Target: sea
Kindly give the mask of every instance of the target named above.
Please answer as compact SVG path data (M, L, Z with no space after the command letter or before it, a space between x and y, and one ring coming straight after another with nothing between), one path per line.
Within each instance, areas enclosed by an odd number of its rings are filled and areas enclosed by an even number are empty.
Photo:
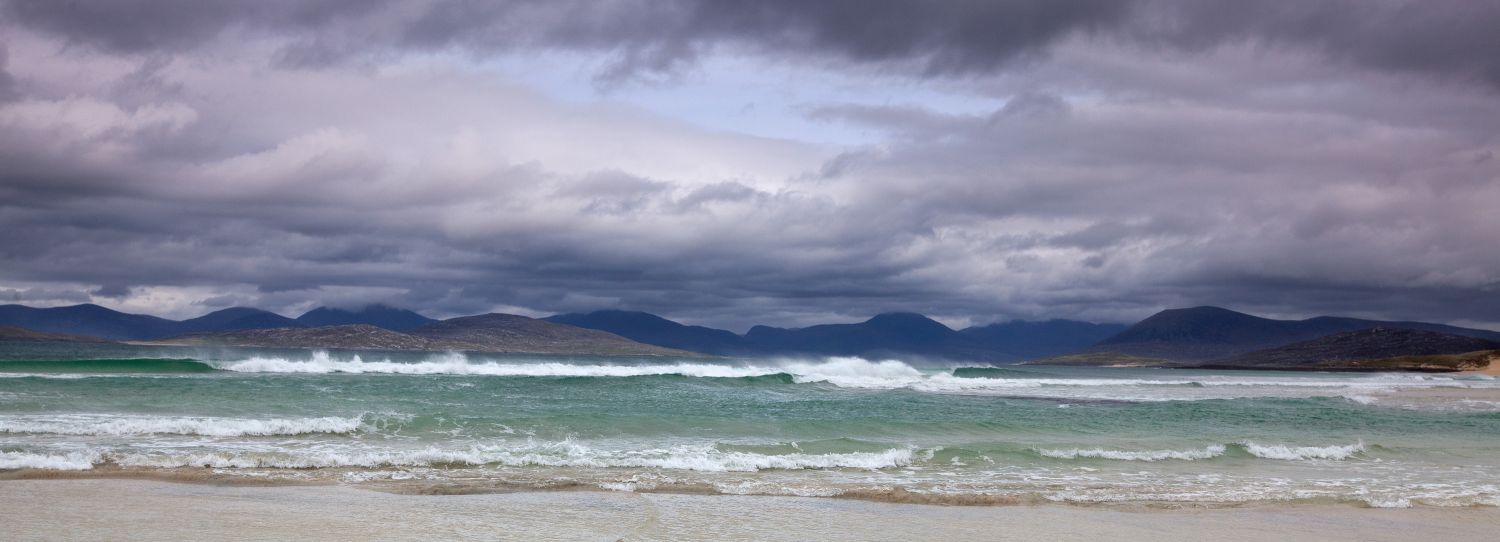
M976 367L848 357L790 358L645 358L14 343L0 346L0 479L31 477L155 477L228 483L349 485L384 491L434 494L561 490L800 496L969 505L1049 503L1164 506L1224 506L1263 503L1344 503L1373 507L1500 507L1500 382L1490 375L1287 372L1033 366Z

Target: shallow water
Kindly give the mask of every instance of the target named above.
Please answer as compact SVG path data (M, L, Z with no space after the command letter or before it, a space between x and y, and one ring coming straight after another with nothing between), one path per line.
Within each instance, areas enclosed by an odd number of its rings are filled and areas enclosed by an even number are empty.
M227 477L335 482L405 491L484 491L498 488L580 486L619 490L839 496L945 502L1123 502L1211 504L1276 501L1347 502L1392 506L1500 506L1500 381L1463 375L1239 372L1051 367L966 368L913 366L899 360L586 358L418 353L56 345L29 345L0 350L0 469L192 471Z

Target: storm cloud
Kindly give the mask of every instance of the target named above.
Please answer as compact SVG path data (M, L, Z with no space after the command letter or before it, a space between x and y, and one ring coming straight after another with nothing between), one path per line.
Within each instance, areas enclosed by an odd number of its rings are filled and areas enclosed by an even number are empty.
M1500 46L1500 9L1482 2L1311 1L1292 4L1170 1L848 2L567 1L561 2L8 2L0 6L0 301L51 305L89 300L124 309L188 316L235 304L291 313L321 304L393 303L440 316L499 310L532 314L612 308L649 310L686 321L736 328L852 320L889 310L920 311L959 325L1019 317L1126 321L1168 307L1215 303L1279 317L1332 313L1500 326ZM743 129L740 113L762 120L754 133ZM748 79L773 89L734 88Z

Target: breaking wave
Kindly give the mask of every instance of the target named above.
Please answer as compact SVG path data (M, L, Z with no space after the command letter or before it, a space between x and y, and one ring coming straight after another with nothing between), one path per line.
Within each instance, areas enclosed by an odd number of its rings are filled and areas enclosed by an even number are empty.
M1090 458L1131 461L1145 461L1150 462L1166 460L1196 460L1209 459L1221 456L1225 453L1226 447L1222 445L1213 445L1201 449L1177 450L1130 451L1120 450L1110 450L1097 448L1089 449L1040 449L1036 450L1038 454L1048 458L1067 459Z
M1189 378L1070 378L1003 368L973 367L939 370L923 370L898 360L873 361L855 357L829 357L818 361L774 360L744 364L692 362L629 364L591 364L541 361L508 361L474 360L462 353L445 353L417 362L367 361L356 355L340 360L322 351L315 351L309 359L258 357L217 364L222 370L245 373L464 375L530 377L631 377L669 375L705 378L751 378L791 374L792 383L826 383L848 388L888 389L909 388L921 391L954 391L1051 387L1256 387L1387 389L1393 387L1466 386L1458 380L1421 375L1385 375L1330 379L1286 378L1245 375L1194 375Z
M103 415L54 415L50 416L14 416L0 417L0 433L31 433L88 436L120 436L158 434L189 435L219 437L297 435L317 433L344 434L355 432L365 423L366 416L252 419L204 417L170 417Z
M0 361L0 372L9 373L37 373L41 374L54 373L74 374L81 373L104 374L161 373L206 373L218 370L209 364L199 360L180 358L111 358L105 359L50 360L10 360Z
M271 468L299 469L351 467L375 468L386 467L475 466L607 468L651 468L714 472L753 472L766 470L857 469L875 470L909 465L920 456L930 458L933 450L919 451L914 448L895 448L882 451L818 454L795 453L778 455L720 450L710 445L677 447L651 450L600 450L569 441L511 447L477 446L467 449L444 449L433 447L413 450L343 451L304 450L267 453L243 452L219 452L182 454L138 453L114 455L107 453L52 455L9 452L0 461L0 468L26 468L64 470L80 470L108 462L127 467L167 468L198 467L229 469Z
M100 454L79 452L55 454L43 454L22 452L0 451L0 470L21 469L70 470L88 470L101 460Z
M1348 459L1366 451L1363 442L1350 445L1312 446L1262 445L1251 442L1245 442L1228 445L1213 445L1202 448L1181 450L1115 450L1098 448L1084 449L1035 449L1037 455L1057 459L1098 459L1127 461L1206 460L1223 456L1231 449L1238 450L1253 457L1276 460L1341 460Z
M1336 445L1320 447L1309 446L1297 447L1282 445L1263 445L1247 442L1242 445L1248 453L1257 457L1282 460L1344 460L1366 451L1364 442L1348 445Z

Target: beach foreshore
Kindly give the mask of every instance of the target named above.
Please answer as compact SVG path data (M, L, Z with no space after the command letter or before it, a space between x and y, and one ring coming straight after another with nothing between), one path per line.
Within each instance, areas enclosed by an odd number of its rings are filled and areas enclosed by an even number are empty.
M1484 539L1500 529L1500 508L1455 508L1373 509L1339 505L1260 506L1173 509L1061 506L958 507L794 497L724 496L587 491L526 492L473 495L425 496L386 493L343 486L258 486L191 484L128 479L0 480L0 506L7 514L0 526L0 540L283 540L513 539L518 540L695 540L718 539L793 540L1152 540L1441 540Z

